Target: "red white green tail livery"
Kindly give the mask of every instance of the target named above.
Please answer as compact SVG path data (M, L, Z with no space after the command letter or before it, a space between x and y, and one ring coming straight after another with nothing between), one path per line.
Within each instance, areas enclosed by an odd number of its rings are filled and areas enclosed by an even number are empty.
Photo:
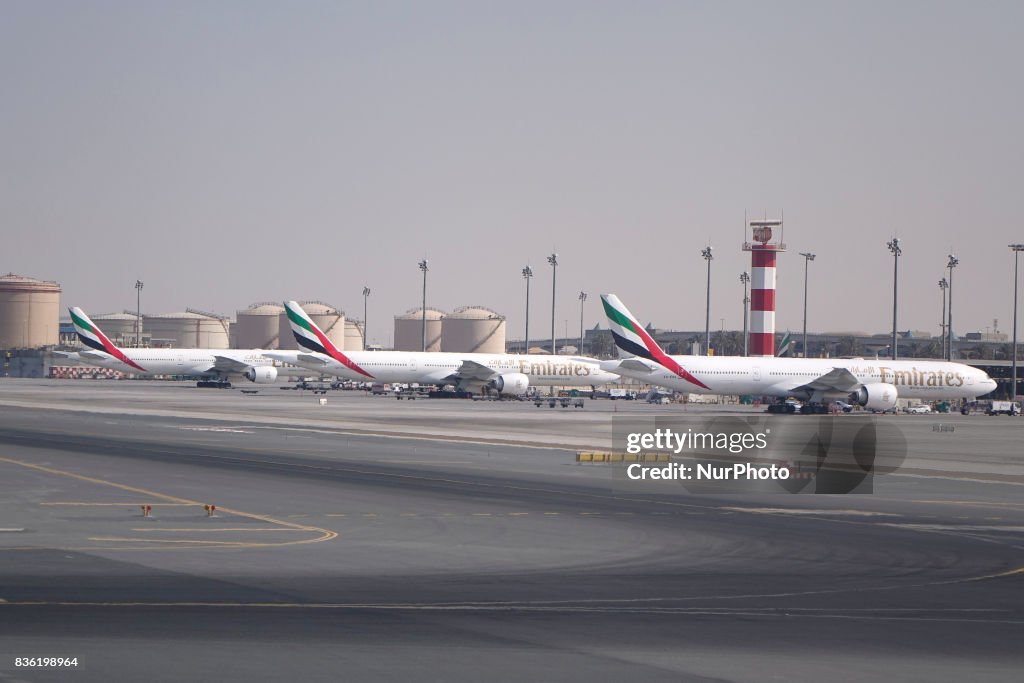
M82 309L77 307L71 307L69 311L73 325L82 344L95 350L106 353L132 368L143 372L147 370L129 358L105 336L103 332L93 323Z
M618 298L612 294L601 294L602 303L611 328L612 335L620 351L620 356L625 355L638 356L658 363L688 382L703 389L709 389L706 385L688 372L672 358L666 354L637 320L629 312Z
M329 356L351 370L371 380L374 376L354 362L336 347L296 301L285 301L285 307L287 316L294 336L298 345L304 349Z

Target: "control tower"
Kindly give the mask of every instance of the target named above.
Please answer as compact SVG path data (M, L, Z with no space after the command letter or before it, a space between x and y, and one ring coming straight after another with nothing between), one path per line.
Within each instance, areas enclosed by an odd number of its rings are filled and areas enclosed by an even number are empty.
M749 238L743 243L743 250L751 252L751 314L749 348L751 357L774 357L776 271L777 254L786 250L786 244L782 241L783 231L783 220L754 220L748 222Z

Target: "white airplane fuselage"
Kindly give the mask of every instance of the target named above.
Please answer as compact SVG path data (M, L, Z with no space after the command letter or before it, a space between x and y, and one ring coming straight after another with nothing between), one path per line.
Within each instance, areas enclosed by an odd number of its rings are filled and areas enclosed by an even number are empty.
M126 357L139 367L134 367L105 352L90 350L79 354L79 361L85 364L99 366L137 375L183 375L205 377L229 374L228 372L212 370L219 358L227 358L244 365L255 368L274 368L279 374L288 374L289 369L284 367L284 359L267 358L262 350L205 349L201 348L188 349L182 348L118 348ZM298 352L291 352L294 356Z
M601 369L599 360L575 356L556 356L439 352L355 351L344 354L352 363L365 371L365 375L324 354L306 353L307 357L318 359L323 362L304 362L301 354L294 362L312 370L352 380L393 383L444 384L467 363L475 363L501 375L520 374L527 378L530 386L594 386L619 381L619 375ZM270 358L281 359L281 352L265 352Z
M654 372L620 366L621 360L601 362L604 369L647 383L693 394L791 396L811 400L842 396L847 393L834 388L818 391L805 387L838 368L848 370L862 385L885 384L895 386L899 397L926 400L951 399L972 399L992 391L997 384L983 371L958 362L870 359L812 359L759 357L669 356L701 384L689 380L652 361L643 360Z

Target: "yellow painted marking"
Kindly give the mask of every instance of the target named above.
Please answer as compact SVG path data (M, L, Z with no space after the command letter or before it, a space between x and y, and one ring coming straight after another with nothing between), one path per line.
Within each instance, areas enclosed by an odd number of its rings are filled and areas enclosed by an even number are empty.
M511 512L513 513L508 513L509 516L524 516L530 514L527 512Z
M804 508L768 508L724 507L720 510L739 512L763 514L788 515L837 515L867 517L878 516L901 516L894 513L890 513L860 510L828 509Z
M199 545L208 544L218 546L244 546L251 547L251 544L245 542L192 540L190 539L178 540L158 539L136 538L106 537L89 537L88 540L100 542L129 542L152 543L169 543Z
M436 465L447 464L474 464L474 461L448 461L436 460L432 461L428 460L397 460L381 459L380 463L409 464Z
M287 516L290 518L302 518L307 517L310 515L306 514L292 514Z
M1001 578L1022 574L1024 574L1024 567L1021 567L1000 573L989 575L976 577L965 579L965 581L976 581Z
M939 504L965 505L972 506L995 507L1010 507L1015 508L1020 507L1024 507L1024 503L1004 502L965 501L935 500L913 500L914 503Z
M347 513L329 513L325 515L328 517L345 517Z
M556 512L545 512L542 514L550 516L556 516L561 514L557 512Z
M418 513L401 513L400 516L405 517L414 517L418 516Z
M292 541L249 543L222 541L170 541L162 539L134 539L144 542L210 544L226 547L245 547L250 548L294 545L316 543L332 540L339 535L335 532L324 528L304 526L281 520L265 515L240 511L221 507L220 512L246 518L259 520L269 524L310 532L319 533L317 537ZM200 502L110 481L4 457L0 457L0 461L38 471L114 488L163 500L172 503L190 506L202 506ZM99 537L88 540L125 540ZM3 550L11 550L20 548L3 548Z
M263 528L172 528L146 527L144 528L132 528L131 531L164 532L186 532L190 533L195 532L290 532L297 531L306 532L311 530L309 529L269 527Z
M602 514L603 513L595 512L580 512L579 515L584 516L598 516Z
M377 514L375 513L363 513L362 516L367 517L377 517Z
M191 507L196 504L190 503L159 503L145 502L123 503L80 502L43 502L39 505L46 506L119 506L138 507L144 504L152 505L154 507Z
M492 513L472 513L473 516L492 516Z

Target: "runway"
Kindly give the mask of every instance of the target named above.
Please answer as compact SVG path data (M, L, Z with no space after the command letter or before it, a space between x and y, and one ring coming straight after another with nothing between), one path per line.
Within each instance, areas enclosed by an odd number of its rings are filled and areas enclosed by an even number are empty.
M1010 418L908 416L899 420L915 445L905 473L880 478L872 495L804 496L754 494L694 495L669 499L616 493L607 467L575 463L575 449L610 437L613 414L680 407L591 403L582 411L464 402L397 402L331 393L326 407L299 393L265 389L257 397L141 382L4 382L0 384L0 629L4 644L0 680L135 680L480 680L710 680L819 679L1012 680L1021 671L1024 628L1024 505L1021 490L1024 455L1004 447L1018 440L1022 424ZM14 667L20 656L78 657L75 674ZM957 438L931 429L941 419L957 426Z

